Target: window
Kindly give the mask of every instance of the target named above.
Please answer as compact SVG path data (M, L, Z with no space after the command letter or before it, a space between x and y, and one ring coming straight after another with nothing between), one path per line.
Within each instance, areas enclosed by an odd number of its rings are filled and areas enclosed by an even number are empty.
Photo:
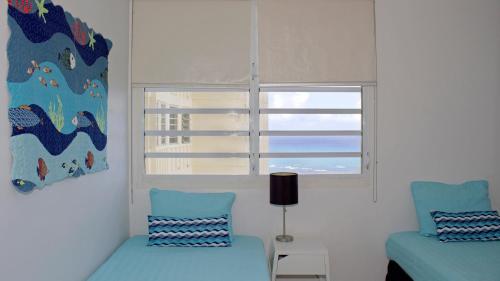
M190 121L191 123L190 115L186 113L185 112L182 116L181 126L183 131L189 131L190 129ZM182 144L188 144L192 141L191 140L189 136L182 136Z
M219 89L188 90L182 89L148 89L142 90L146 104L150 100L163 100L177 105L166 109L146 107L144 113L145 124L149 124L148 120L163 112L170 115L170 125L169 130L156 130L147 126L144 128L145 160L145 171L147 175L171 175L184 174L207 175L242 175L249 174L250 168L249 157L250 153L249 130L249 90L223 88ZM162 136L168 136L171 141L181 139L181 144L178 148L167 151L150 146L150 140ZM177 163L189 163L189 169L184 169L184 165L177 165ZM177 116L181 116L180 129L177 125Z
M261 174L281 171L296 172L300 174L362 174L362 134L362 100L361 87L336 87L295 89L275 87L273 88L261 88L260 97L260 170Z
M169 114L169 130L172 131L177 131L178 129L178 114L174 113L170 113L172 114ZM177 144L178 142L178 137L176 136L170 136L169 139L169 143L172 144ZM170 107L173 108L175 107Z
M369 171L369 153L372 144L368 117L371 111L374 87L350 86L295 86L261 86L253 98L248 89L230 88L145 88L139 89L144 97L144 141L145 175L265 175L272 172L283 171L295 172L305 175L347 175L362 176ZM160 149L150 145L153 138L168 138L170 144L181 144L178 149L171 150ZM160 129L149 126L148 119L160 117ZM163 124L167 114L169 119L168 130ZM177 105L166 108L161 102ZM158 108L147 106L161 104Z
M167 114L159 114L159 130L164 131L167 129ZM158 137L159 142L157 143L160 145L166 145L167 143L167 138L163 136L162 135L159 139ZM160 103L160 108L166 108L166 106L164 103Z

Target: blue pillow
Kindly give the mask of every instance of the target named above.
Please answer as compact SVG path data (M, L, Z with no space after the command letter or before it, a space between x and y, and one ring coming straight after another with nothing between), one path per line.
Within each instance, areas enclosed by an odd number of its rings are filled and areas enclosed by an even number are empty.
M495 241L500 240L500 217L497 211L487 211L465 212L454 213L446 212L436 211L430 213L436 223L438 239L443 242L466 241Z
M169 190L162 190L155 188L150 189L151 211L153 216L164 216L178 218L192 218L215 217L224 215L228 215L230 235L232 240L233 231L232 228L232 207L236 197L235 193L230 192L222 193L192 193Z
M486 210L491 210L491 205L488 190L488 182L483 180L481 181L471 181L456 185L447 184L435 182L412 182L411 187L417 215L420 226L420 234L427 236L432 236L436 235L436 226L430 214L433 211L458 212L462 212Z
M229 233L229 224L228 215L224 215L219 217L205 218L175 218L159 216L148 216L149 236L149 241L148 246L186 247L227 247L231 246L231 241Z

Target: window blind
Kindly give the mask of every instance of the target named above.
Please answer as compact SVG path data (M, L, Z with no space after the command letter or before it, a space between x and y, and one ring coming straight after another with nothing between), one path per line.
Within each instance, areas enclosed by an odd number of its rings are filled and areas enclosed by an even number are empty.
M133 10L132 69L132 83L158 83L162 84L181 83L232 84L247 83L250 77L251 16L251 2L244 0L135 0Z
M257 0L258 5L260 81L264 83L325 82L376 82L376 62L374 24L374 0Z

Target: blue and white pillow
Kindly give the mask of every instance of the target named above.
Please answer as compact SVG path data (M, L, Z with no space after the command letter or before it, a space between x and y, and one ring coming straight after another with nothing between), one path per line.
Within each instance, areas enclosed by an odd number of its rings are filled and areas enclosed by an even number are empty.
M430 213L436 225L438 239L443 242L466 241L493 241L500 240L500 217L497 211L485 211L463 212L454 213L438 211L434 211Z
M227 247L231 246L231 240L229 228L229 223L228 214L216 217L200 218L179 218L160 216L148 216L149 234L149 241L148 246L184 247Z

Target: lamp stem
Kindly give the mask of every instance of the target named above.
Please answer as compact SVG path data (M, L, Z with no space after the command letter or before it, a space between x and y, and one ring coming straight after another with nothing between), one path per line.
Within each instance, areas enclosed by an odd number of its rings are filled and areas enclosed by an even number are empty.
M280 242L292 242L293 240L293 236L289 235L286 234L286 215L287 209L286 211L286 206L283 206L283 230L282 235L280 235L276 236L276 240Z
M286 234L286 206L283 206L283 235L285 238Z

